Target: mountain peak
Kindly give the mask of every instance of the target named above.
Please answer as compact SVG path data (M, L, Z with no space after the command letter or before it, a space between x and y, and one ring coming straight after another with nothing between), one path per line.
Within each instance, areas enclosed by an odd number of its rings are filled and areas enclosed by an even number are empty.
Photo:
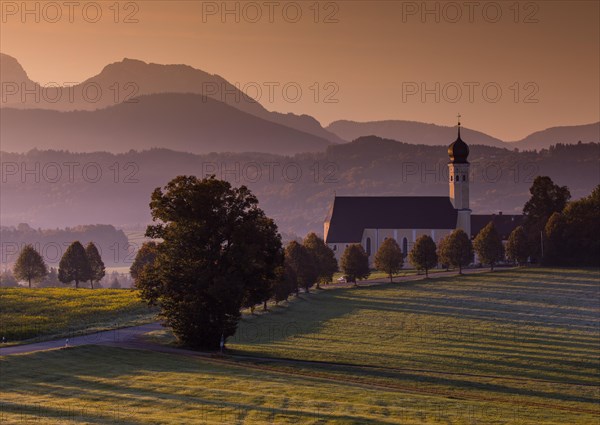
M13 82L18 83L27 82L31 82L26 72L17 59L9 55L4 53L0 53L0 76L3 82Z

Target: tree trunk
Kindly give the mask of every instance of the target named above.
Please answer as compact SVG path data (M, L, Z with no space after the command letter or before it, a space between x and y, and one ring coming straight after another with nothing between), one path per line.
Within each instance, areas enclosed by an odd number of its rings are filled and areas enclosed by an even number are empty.
M90 280L91 289L94 289L93 282L93 280Z
M428 270L426 267L425 270L426 278L428 278Z
M462 275L462 267L459 263L459 275Z
M76 288L78 288L78 280L75 280Z
M30 279L29 277L28 282L29 289L31 289L31 277Z
M265 311L269 310L267 308L267 301L264 301L263 306L263 310Z
M492 272L494 269L494 263L490 263L491 269Z
M391 283L393 282L393 278L391 273L389 276L390 280L390 284Z
M308 284L305 288L305 291L307 294L310 293Z

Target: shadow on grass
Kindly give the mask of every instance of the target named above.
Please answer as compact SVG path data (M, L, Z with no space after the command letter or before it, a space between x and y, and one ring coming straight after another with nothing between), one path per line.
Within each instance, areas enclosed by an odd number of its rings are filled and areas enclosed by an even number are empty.
M202 381L193 380L189 382L181 379L181 375L202 373L221 377L226 376L236 385L238 379L269 381L286 384L298 389L311 388L311 382L318 382L309 377L287 376L249 369L243 365L217 365L178 356L117 348L94 346L88 346L62 350L1 359L4 372L0 387L0 391L6 391L18 384L20 393L26 394L29 400L50 398L54 403L43 402L17 403L10 401L0 402L4 414L11 414L37 421L46 418L62 421L84 421L88 423L118 423L128 425L147 423L145 419L154 410L164 414L173 411L192 411L196 421L218 419L220 423L239 423L251 412L260 414L263 418L326 421L361 424L374 424L386 422L350 414L328 412L325 402L321 404L320 395L299 402L299 398L275 394L251 394L252 401L258 396L266 405L248 401L248 388L202 385ZM130 386L127 377L137 377L144 375L149 378L155 374L161 376L160 385ZM31 361L46 365L46 373L39 371L34 375L23 372ZM173 380L165 380L164 375L173 373ZM72 396L77 399L69 404ZM271 407L274 401L280 405Z

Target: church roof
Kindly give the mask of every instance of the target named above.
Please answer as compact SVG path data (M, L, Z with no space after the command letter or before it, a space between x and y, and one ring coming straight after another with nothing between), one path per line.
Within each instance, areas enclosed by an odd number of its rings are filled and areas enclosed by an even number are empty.
M329 219L330 224L326 239L326 243L360 243L364 229L455 229L457 221L457 211L447 196L433 197L361 196L355 197L336 196L332 208Z
M507 240L511 232L518 226L523 224L524 215L505 215L501 213L500 214L482 215L471 215L471 231L473 238L492 220L502 240Z

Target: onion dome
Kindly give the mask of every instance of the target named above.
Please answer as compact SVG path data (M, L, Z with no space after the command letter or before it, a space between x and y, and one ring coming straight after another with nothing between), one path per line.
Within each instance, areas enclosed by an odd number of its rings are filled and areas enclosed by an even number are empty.
M448 154L450 159L450 163L457 164L462 164L460 163L468 164L467 160L469 153L469 148L467 144L461 139L460 132L460 122L458 122L458 136L456 140L449 146L448 150Z

